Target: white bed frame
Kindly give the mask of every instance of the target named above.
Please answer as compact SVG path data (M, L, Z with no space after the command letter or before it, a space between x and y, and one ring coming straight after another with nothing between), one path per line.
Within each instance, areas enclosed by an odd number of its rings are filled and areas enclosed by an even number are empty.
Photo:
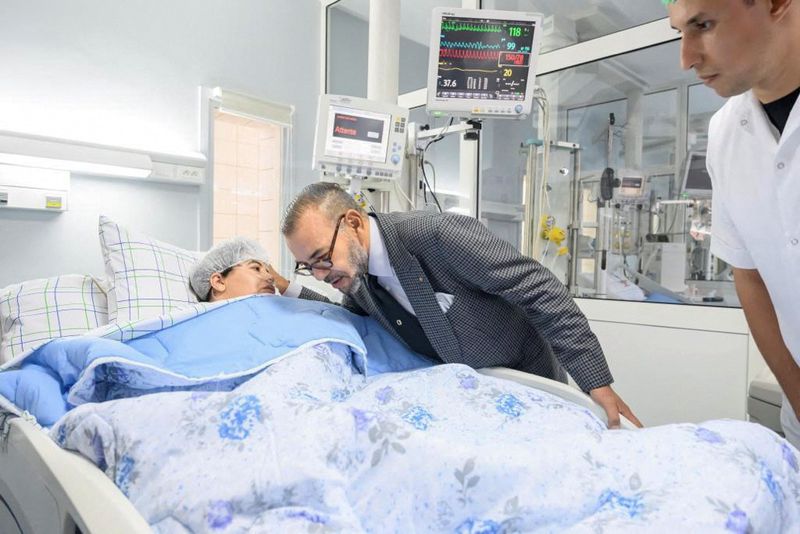
M132 504L106 475L93 464L78 454L62 449L40 428L24 418L11 416L2 425L5 414L0 411L0 534L142 534L151 532L149 526ZM510 380L546 391L587 408L602 420L606 420L605 412L581 391L562 383L522 372L504 368L491 368L478 371L486 375ZM634 428L631 423L623 419L622 428Z

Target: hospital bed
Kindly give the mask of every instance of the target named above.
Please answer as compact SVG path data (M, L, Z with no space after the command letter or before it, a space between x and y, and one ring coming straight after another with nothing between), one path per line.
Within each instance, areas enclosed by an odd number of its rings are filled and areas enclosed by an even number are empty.
M93 464L79 455L61 448L30 418L0 411L0 534L48 534L101 533L130 534L151 532L148 524L131 503L107 476ZM478 371L483 374L513 381L542 390L589 409L601 420L605 420L605 412L586 395L574 388L556 381L506 368L491 368ZM634 428L631 423L623 419L622 428Z

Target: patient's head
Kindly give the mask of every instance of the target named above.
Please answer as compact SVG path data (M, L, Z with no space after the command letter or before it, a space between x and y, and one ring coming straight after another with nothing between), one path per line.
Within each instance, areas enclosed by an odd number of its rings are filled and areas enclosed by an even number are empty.
M259 293L275 294L274 280L267 269L268 259L264 250L253 240L239 237L221 242L211 249L195 266L190 274L190 284L193 290L201 301L214 301L234 298Z

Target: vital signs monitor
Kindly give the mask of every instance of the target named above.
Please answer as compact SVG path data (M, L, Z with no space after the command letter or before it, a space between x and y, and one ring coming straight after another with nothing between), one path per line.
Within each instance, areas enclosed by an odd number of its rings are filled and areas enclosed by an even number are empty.
M531 112L536 67L541 40L543 16L537 13L449 8L435 8L433 12L427 92L427 108L429 113L478 118L485 117L526 118Z
M712 183L706 165L706 158L705 153L697 152L688 152L681 191L686 197L698 199L711 198L712 192Z

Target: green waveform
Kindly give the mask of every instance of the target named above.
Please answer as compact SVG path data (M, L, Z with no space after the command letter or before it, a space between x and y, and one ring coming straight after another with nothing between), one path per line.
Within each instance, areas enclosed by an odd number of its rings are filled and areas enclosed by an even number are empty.
M502 27L498 25L482 24L478 24L444 21L441 27L443 31L467 31L487 33L498 33L502 32Z

